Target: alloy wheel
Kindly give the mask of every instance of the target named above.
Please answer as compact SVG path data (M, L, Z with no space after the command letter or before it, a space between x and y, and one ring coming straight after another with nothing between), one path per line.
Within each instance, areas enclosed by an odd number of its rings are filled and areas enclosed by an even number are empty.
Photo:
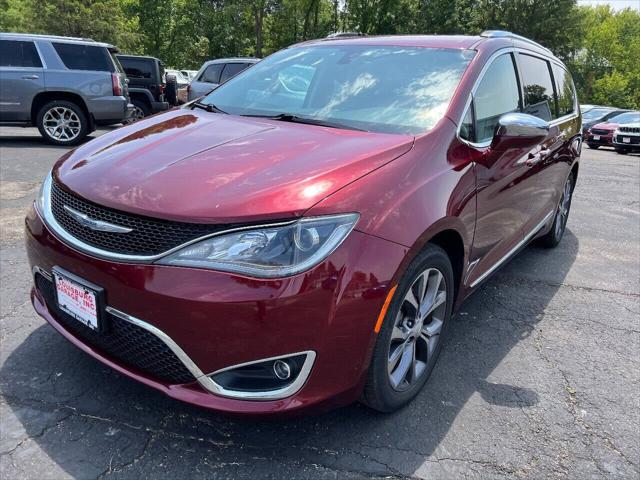
M561 200L559 204L558 209L556 214L555 227L555 234L558 239L561 236L564 230L567 221L571 202L572 184L572 176L570 175L565 184Z
M59 141L68 142L77 138L81 131L82 127L80 119L76 113L72 109L61 106L57 106L48 110L43 117L43 125L46 132L51 138Z
M388 375L391 386L394 390L402 392L408 390L411 386L420 381L427 371L427 364L434 354L439 341L446 313L447 303L447 288L445 278L437 268L428 268L418 275L406 293L395 319L389 347L387 367Z
M145 115L144 111L139 107L135 105L131 120L133 122L143 119Z

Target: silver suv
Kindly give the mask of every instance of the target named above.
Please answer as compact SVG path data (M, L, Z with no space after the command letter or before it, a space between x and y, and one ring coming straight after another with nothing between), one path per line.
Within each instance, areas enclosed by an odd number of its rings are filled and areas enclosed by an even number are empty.
M111 45L87 39L52 36L6 33L0 33L0 125L37 126L42 136L49 142L60 145L76 145L98 125L107 125L120 123L127 119L133 109L128 97L126 77L115 55L118 49Z
M259 61L261 59L248 57L240 57L238 58L225 58L213 60L205 62L187 88L189 102L208 93L217 86Z

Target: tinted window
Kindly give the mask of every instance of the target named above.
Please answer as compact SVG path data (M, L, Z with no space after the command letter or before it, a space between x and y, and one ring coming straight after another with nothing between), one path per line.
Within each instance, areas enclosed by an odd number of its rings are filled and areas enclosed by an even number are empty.
M212 83L219 83L220 79L220 74L224 65L225 64L212 64L207 67L201 76L199 81L203 82Z
M253 66L209 94L203 102L213 104L227 112L239 115L274 115L285 113L342 126L380 132L414 134L425 132L434 126L445 114L451 98L473 54L466 50L367 45L338 45L327 42L321 45L305 45L280 51Z
M473 104L470 104L460 126L460 138L473 142L475 139L473 124Z
M551 79L548 62L539 58L524 54L519 54L519 61L524 92L525 101L524 112L538 117L546 121L549 121L557 117L555 105L553 84Z
M563 67L553 64L554 79L555 77L558 96L558 113L560 117L571 114L575 111L575 93L571 76Z
M231 78L249 66L243 63L230 63L225 65L225 66L220 79L220 84Z
M55 49L64 64L68 69L79 70L104 71L115 72L114 64L107 49L102 47L81 44L53 43Z
M495 128L501 115L507 113L519 111L520 99L519 89L512 56L508 53L497 58L487 70L476 91L474 99L475 107L475 141L479 143L490 141L493 137Z
M640 123L640 112L627 112L614 116L607 121L613 123L623 124L634 123Z
M0 40L0 66L25 67L42 67L42 65L34 43L30 41L22 41Z
M153 76L153 62L140 59L136 59L121 57L120 58L121 63L127 76L131 78L147 79L151 79Z

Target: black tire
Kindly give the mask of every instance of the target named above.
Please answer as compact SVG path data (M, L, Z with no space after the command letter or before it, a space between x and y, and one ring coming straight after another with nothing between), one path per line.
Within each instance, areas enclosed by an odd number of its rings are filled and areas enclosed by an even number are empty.
M173 75L166 75L165 94L168 103L172 106L178 105L177 92L178 87L177 84L177 78Z
M429 244L411 263L396 289L377 338L367 375L367 379L361 400L366 405L373 409L383 412L392 412L406 405L419 393L430 376L442 347L451 315L455 291L453 270L449 258L442 248ZM435 313L439 311L441 326L433 351L428 353L426 360L422 365L419 376L414 380L406 381L405 390L400 391L392 386L392 374L388 369L392 353L393 340L392 335L396 329L396 322L404 328L408 317L406 307L410 306L405 298L417 283L422 273L429 269L440 272L444 280L446 300L433 314L431 321L435 318ZM414 341L417 349L419 341L425 341L419 333ZM428 327L418 323L419 332ZM397 369L401 364L403 358L399 357ZM422 342L424 352L427 344ZM406 340L400 345L408 345Z
M566 180L563 191L554 216L554 222L549 231L543 236L538 239L538 243L545 248L555 248L560 242L566 228L572 200L572 195L575 184L575 179L572 171ZM568 187L568 201L565 197L567 190ZM562 213L562 208L567 209L563 215Z
M592 144L593 143L588 143L588 147L592 149L597 149L601 146L600 145Z
M137 98L133 98L135 99L131 99L131 103L134 105L135 109L132 117L130 118L128 123L132 123L145 117L151 115L151 109L149 105L145 102Z
M48 142L57 145L71 146L76 145L82 142L89 132L90 128L88 119L83 109L74 102L63 100L55 100L49 102L42 107L38 113L36 119L36 124L43 138ZM68 125L56 128L52 120L58 112L70 112L68 119L62 118L62 121L66 121ZM67 135L71 138L65 139L63 135ZM66 115L62 113L62 117ZM60 114L57 118L61 118ZM50 129L54 129L53 133Z
M629 153L626 149L615 148L615 151L619 154L625 155Z

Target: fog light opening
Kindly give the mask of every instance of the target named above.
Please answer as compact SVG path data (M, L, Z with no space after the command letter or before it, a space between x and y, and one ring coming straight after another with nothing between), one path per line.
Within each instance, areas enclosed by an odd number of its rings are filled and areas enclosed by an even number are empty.
M275 376L281 380L286 380L290 378L291 374L291 368L287 362L282 360L276 360L273 365L273 369Z

